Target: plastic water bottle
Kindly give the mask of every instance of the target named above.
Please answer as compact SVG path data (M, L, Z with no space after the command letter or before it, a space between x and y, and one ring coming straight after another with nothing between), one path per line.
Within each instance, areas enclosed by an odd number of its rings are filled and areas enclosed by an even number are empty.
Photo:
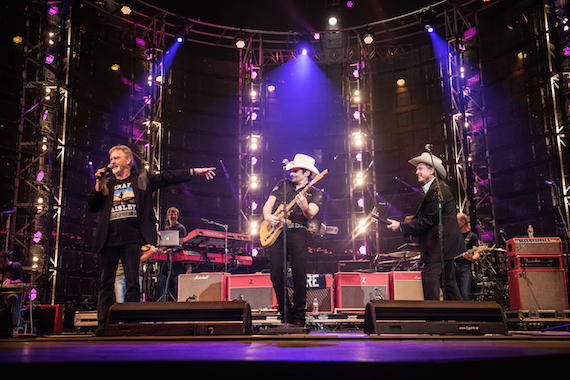
M319 310L319 306L317 298L314 298L314 300L312 306L312 313L314 314L318 314Z
M530 238L534 238L534 230L532 226L533 225L529 225L527 229L528 237Z

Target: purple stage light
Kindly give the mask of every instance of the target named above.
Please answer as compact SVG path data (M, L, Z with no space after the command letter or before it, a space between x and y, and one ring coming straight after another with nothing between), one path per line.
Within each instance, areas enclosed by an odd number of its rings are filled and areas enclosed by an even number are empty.
M566 56L570 56L570 47L565 47L563 50L564 55Z
M51 53L50 55L46 56L45 61L45 63L49 65L50 64L54 61L54 57Z

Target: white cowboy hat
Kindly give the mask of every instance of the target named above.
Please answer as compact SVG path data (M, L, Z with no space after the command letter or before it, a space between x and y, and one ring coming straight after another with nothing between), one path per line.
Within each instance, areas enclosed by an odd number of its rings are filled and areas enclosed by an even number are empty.
M417 166L420 162L428 165L434 167L437 172L441 178L446 178L446 170L443 165L441 159L427 152L423 152L421 155L410 160L409 161L412 165ZM433 162L432 160L433 157Z
M293 160L287 163L285 169L290 170L294 168L299 168L306 169L312 172L313 175L319 175L319 170L315 166L315 162L314 158L304 154L296 154Z

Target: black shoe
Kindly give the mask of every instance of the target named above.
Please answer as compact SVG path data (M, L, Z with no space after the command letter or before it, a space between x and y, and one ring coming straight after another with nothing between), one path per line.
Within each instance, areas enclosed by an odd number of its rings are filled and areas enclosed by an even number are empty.
M106 331L106 325L99 325L95 331L94 334L96 336L104 336Z

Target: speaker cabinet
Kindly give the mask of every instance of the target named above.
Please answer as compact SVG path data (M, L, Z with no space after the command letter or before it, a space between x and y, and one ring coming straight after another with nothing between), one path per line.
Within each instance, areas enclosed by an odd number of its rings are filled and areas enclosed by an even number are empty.
M129 336L146 335L180 336L189 335L236 335L251 334L252 328L250 305L243 301L223 301L205 302L168 302L146 303L131 302L125 303L115 303L109 310L105 335L125 335Z
M566 288L567 276L563 268L550 269L546 268L534 269L528 268L524 270L509 270L507 274L508 276L510 303L511 310L564 310L568 309L568 300Z
M395 300L423 300L423 288L421 280L421 271L393 271L388 273L389 277L390 299Z
M467 301L422 301L374 300L366 305L364 327L364 333L369 334L504 334L508 332L504 313L500 305L494 302L483 301L479 302Z
M197 301L223 301L227 300L227 279L229 275L227 273L209 272L201 272L203 273L187 274L178 275L178 293L177 298L178 302Z
M257 310L265 308L270 308L278 303L273 288L270 274L266 273L256 273L254 274L233 274L228 277L228 294L230 300L244 300L251 306L252 310Z
M334 274L335 302L337 308L342 309L364 309L370 300L381 299L387 300L390 296L388 273L384 273L376 272L372 273L348 272L339 272Z

